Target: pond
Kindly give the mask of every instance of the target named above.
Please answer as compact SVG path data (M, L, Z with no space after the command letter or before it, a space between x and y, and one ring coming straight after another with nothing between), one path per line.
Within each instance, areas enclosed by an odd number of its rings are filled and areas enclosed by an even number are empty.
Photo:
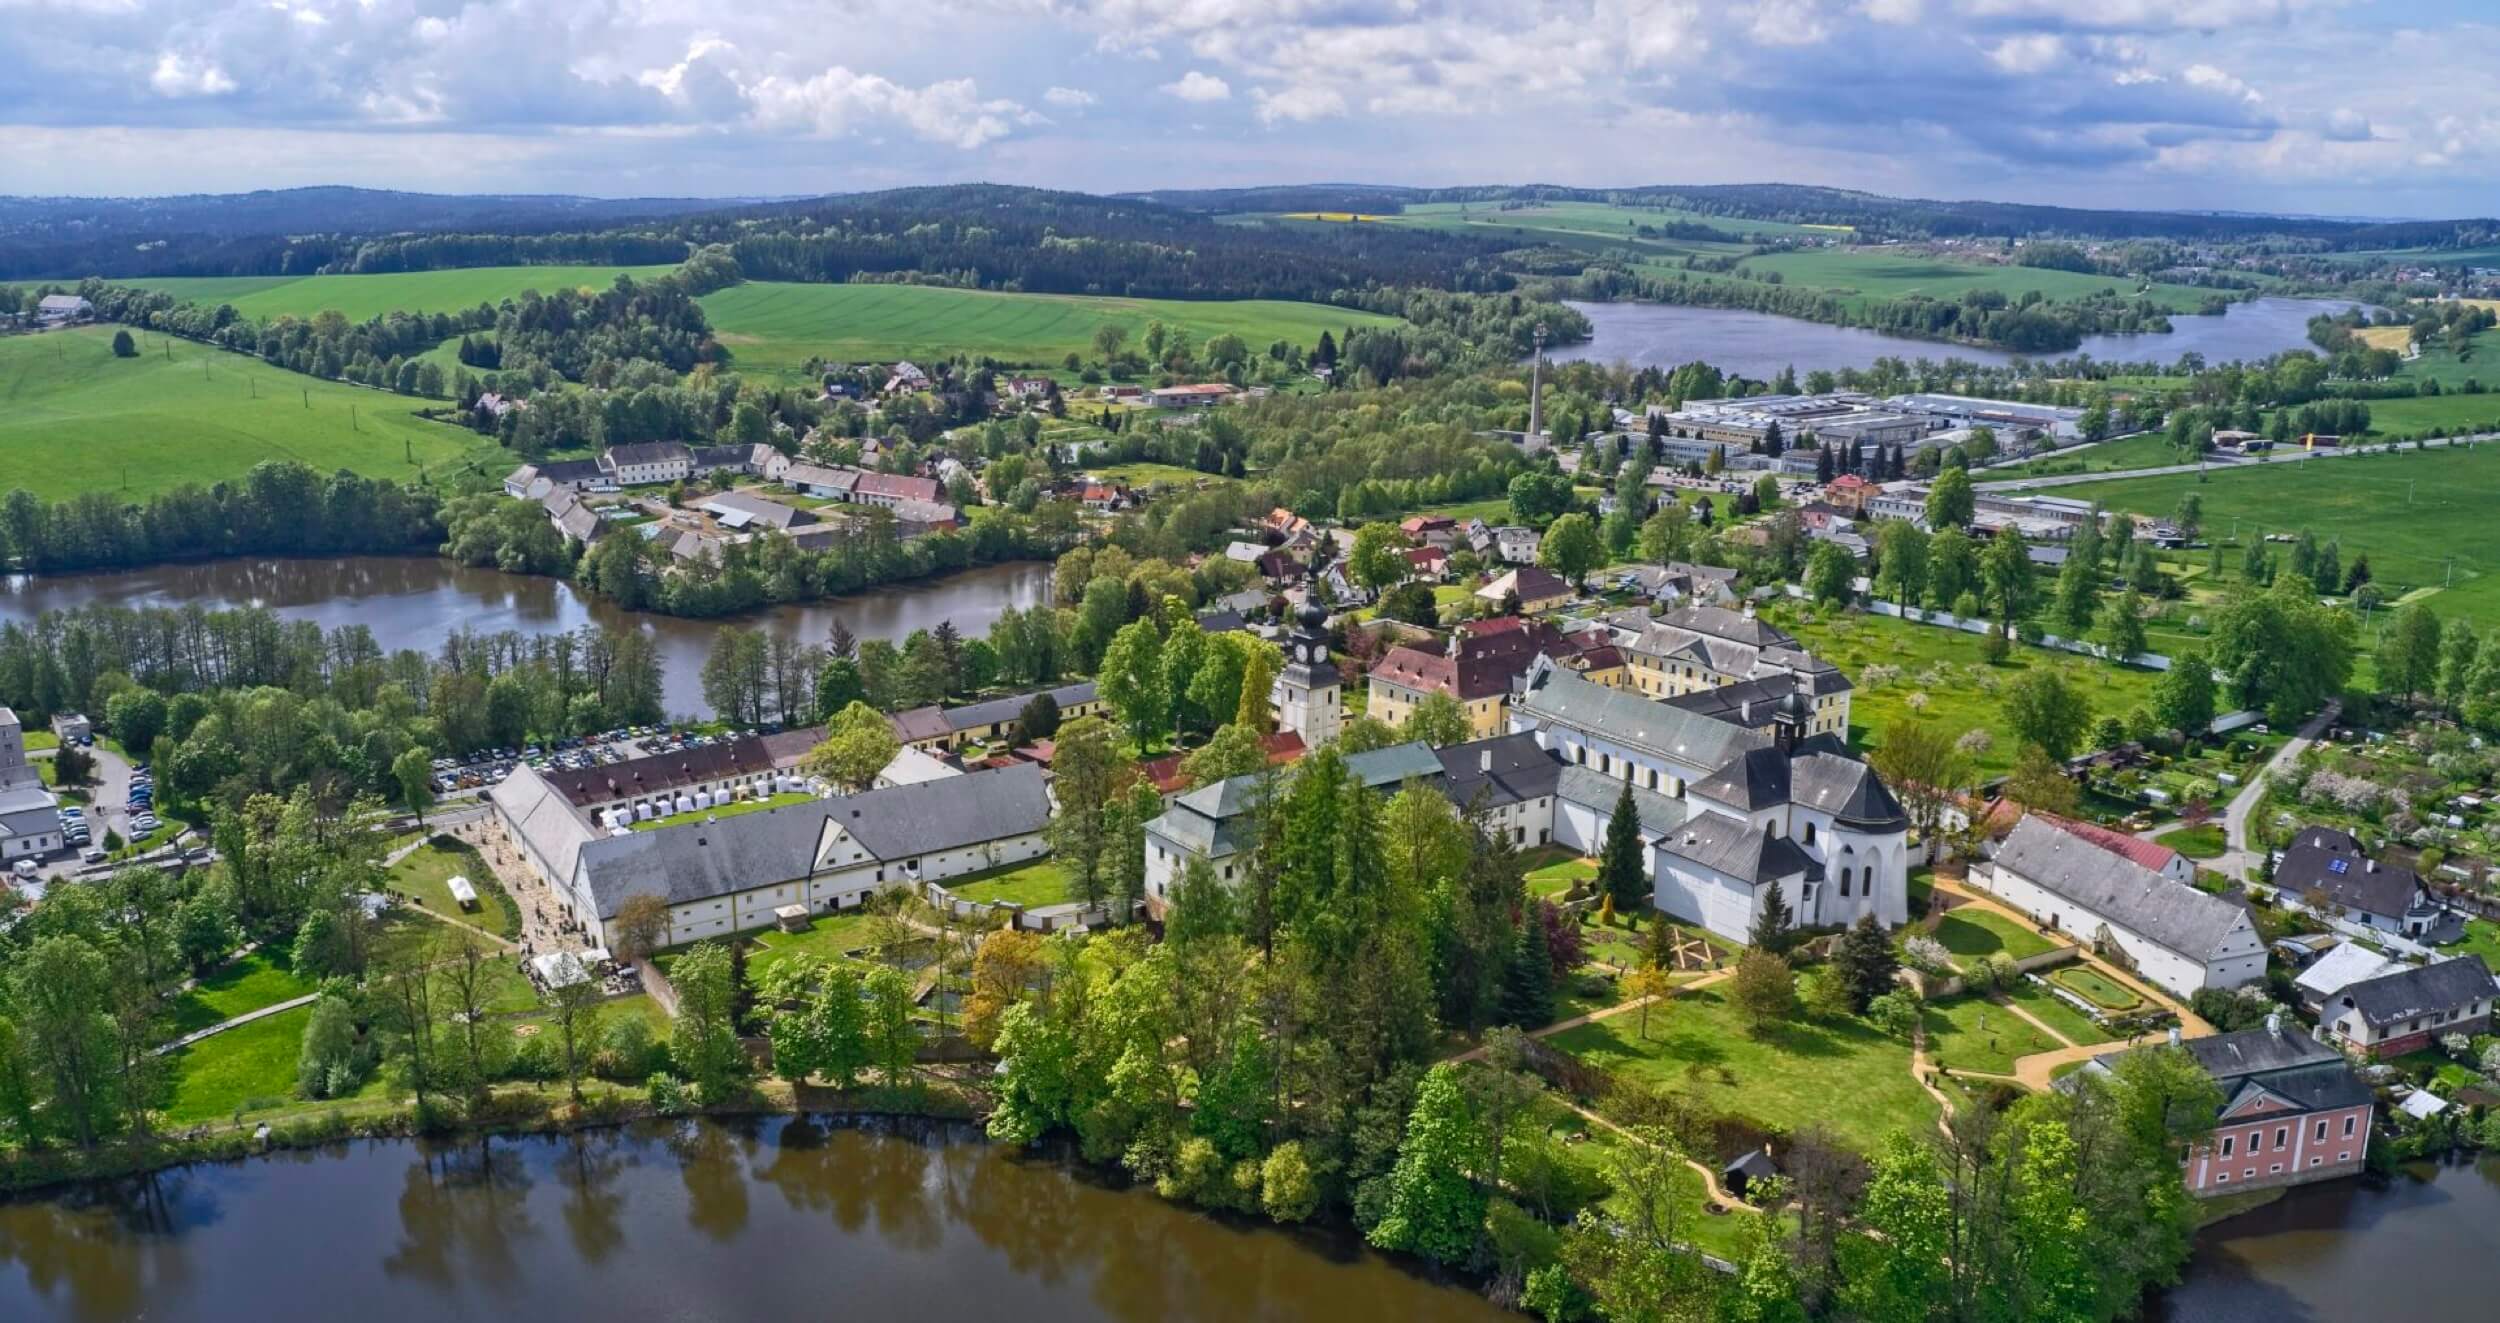
M2339 1323L2398 1310L2405 1323L2482 1323L2500 1312L2500 1158L2475 1161L2410 1164L2394 1176L2352 1178L2291 1190L2281 1200L2205 1229L2181 1284L2160 1299L2147 1316L2162 1323Z
M1332 1233L1231 1224L1169 1204L1143 1190L1109 1190L1062 1166L1017 1156L953 1128L854 1126L808 1118L754 1118L431 1146L379 1140L77 1187L48 1197L0 1204L0 1317L18 1323L161 1319L200 1323L349 1318L361 1323L445 1320L997 1319L1029 1323L1195 1320L1448 1320L1475 1323L1511 1318L1466 1289L1430 1282Z
M1551 352L1553 359L1668 367L1698 360L1749 378L1769 380L1791 365L1801 373L1818 369L1871 368L1879 358L1944 360L1948 357L1989 364L2010 364L2016 356L2006 352L1911 338L1751 311L1636 302L1572 303L1594 326L1592 339ZM2106 361L2154 361L2166 364L2193 350L2212 363L2259 358L2306 345L2309 317L2358 306L2343 300L2264 298L2235 304L2222 316L2173 315L2171 334L2092 335L2075 352Z
M966 636L979 637L1007 607L1025 608L1048 600L1051 566L1042 562L1009 562L816 603L783 606L724 620L695 620L628 611L589 596L563 580L468 567L436 557L359 556L324 559L234 558L131 570L43 576L0 576L0 623L30 620L43 612L105 602L126 606L267 607L285 618L310 620L326 628L365 624L385 651L412 648L431 654L455 630L561 632L587 625L641 629L658 639L664 670L664 700L670 714L705 713L699 674L717 632L728 625L755 625L811 641L822 642L837 619L860 638L901 639L950 618Z

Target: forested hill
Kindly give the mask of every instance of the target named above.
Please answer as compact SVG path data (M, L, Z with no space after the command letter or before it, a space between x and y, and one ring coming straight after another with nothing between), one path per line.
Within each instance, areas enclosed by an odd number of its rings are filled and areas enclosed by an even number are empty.
M2270 237L2300 239L2319 247L2342 249L2482 245L2500 234L2500 221L2485 219L2378 222L2242 214L2088 209L1973 200L1907 199L1819 186L1773 183L1728 185L1656 185L1619 188L1577 188L1538 184L1426 188L1354 184L1321 184L1230 189L1164 190L1122 195L1212 214L1309 211L1392 212L1413 204L1581 201L1676 209L1732 218L1799 224L1847 225L1869 235L1915 237L2054 235L2113 239L2162 238L2223 242Z
M1141 201L999 185L959 185L731 206L596 228L427 231L405 223L371 235L250 234L247 221L228 219L224 233L171 235L143 252L128 233L111 244L20 243L0 232L0 279L389 272L513 264L643 264L677 262L700 246L727 245L748 279L815 282L902 281L991 289L1146 297L1328 299L1340 292L1381 285L1495 293L1513 287L1496 260L1505 245L1489 239L1415 229L1222 222L1203 213Z
M0 278L175 275L309 274L355 253L363 236L460 231L516 236L612 227L725 207L721 199L665 198L607 199L560 195L442 195L343 187L312 187L233 194L202 194L144 198L0 197ZM676 260L682 248L663 258L636 257L631 261Z

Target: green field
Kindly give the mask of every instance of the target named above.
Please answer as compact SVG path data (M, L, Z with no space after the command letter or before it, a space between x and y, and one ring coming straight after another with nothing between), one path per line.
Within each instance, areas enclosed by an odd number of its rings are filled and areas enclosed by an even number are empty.
M2009 772L2019 749L2004 719L2000 691L2033 665L2055 667L2089 699L2094 715L2121 714L2149 700L2156 674L2080 656L2016 643L2007 662L1992 667L1983 660L1979 635L1872 614L1808 621L1790 604L1767 614L1773 622L1797 637L1811 652L1834 662L1858 681L1851 705L1851 743L1862 750L1880 744L1883 731L1897 721L1920 720L1949 731L1988 730L1994 743L1975 759L1982 777ZM1869 676L1868 668L1879 665L1897 669L1898 677Z
M2067 1046L2002 1006L1977 997L1965 996L1927 1004L1923 1014L1929 1058L1950 1069L2011 1076L2018 1058Z
M1746 259L1744 269L1759 273L1778 272L1785 284L1826 290L1858 302L1920 295L1951 301L1972 290L1995 291L2013 299L2035 289L2051 300L2068 300L2106 291L2133 297L2140 291L2158 305L2177 311L2194 312L2212 292L2180 285L2155 284L2146 289L2133 280L2051 269L1957 261L1936 255L1865 248L1831 248L1787 252Z
M2059 488L2057 495L2102 502L2112 508L2166 516L2190 488L2201 496L2206 529L2227 535L2236 521L2240 539L2309 529L2321 540L2338 539L2346 566L2360 553L2367 553L2376 582L2391 600L2419 587L2433 589L2423 599L2443 616L2500 624L2500 546L2489 537L2489 514L2500 494L2500 444L2474 447L2251 466L2213 474L2201 485L2194 474L2116 480ZM2455 583L2441 588L2453 558Z
M240 477L261 460L293 458L324 472L344 468L373 476L412 480L423 469L440 479L474 461L493 467L494 444L463 428L416 417L423 401L294 374L245 356L154 335L139 335L143 351L136 359L115 359L109 349L114 327L96 326L0 340L0 487L23 487L44 498L61 499L92 489L140 497L188 483L207 484Z
M194 1032L235 1017L316 992L316 985L293 972L285 951L260 950L232 962L197 981L194 988L173 1001L173 1028L176 1035Z
M2170 465L2180 462L2180 452L2169 444L2166 434L2157 431L2100 443L2081 449L2070 448L2041 456L2018 465L1974 471L1975 481L1987 482L2105 471L2119 472Z
M1939 920L1934 936L1957 958L1957 964L1966 969L2000 954L2017 961L2054 950L2059 944L2001 915L1972 905L1948 913Z
M546 292L564 288L606 289L620 273L643 279L668 273L673 266L604 267L548 265L469 268L387 274L238 277L172 277L135 280L133 286L167 291L184 300L211 305L227 303L247 317L258 319L290 315L306 318L325 310L337 310L355 322L394 312L447 312L500 302L531 290Z
M2457 394L2366 401L2371 411L2372 435L2393 438L2435 429L2500 430L2500 394Z
M1324 305L1271 300L1195 301L990 292L922 286L767 283L740 284L705 296L700 303L739 370L796 373L810 356L837 363L967 355L1032 366L1057 367L1070 352L1093 359L1092 336L1108 322L1125 328L1132 348L1140 346L1149 323L1158 320L1196 344L1218 334L1237 333L1256 354L1280 339L1309 347L1324 330L1341 337L1348 326L1391 326L1397 319Z
M1748 1033L1718 987L1682 993L1652 1012L1647 1040L1638 1035L1638 1015L1619 1015L1557 1033L1544 1041L1608 1069L1786 1132L1820 1122L1861 1152L1870 1152L1894 1129L1921 1135L1934 1127L1940 1108L1911 1078L1909 1043L1883 1035L1860 1019L1814 1024L1799 1018L1757 1038Z

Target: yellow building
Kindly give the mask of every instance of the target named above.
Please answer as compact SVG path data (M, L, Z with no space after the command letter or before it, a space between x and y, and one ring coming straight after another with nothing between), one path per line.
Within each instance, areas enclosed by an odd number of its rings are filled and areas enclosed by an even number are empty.
M1747 613L1714 606L1688 606L1649 623L1626 648L1631 689L1650 698L1665 699L1740 685L1763 684L1765 693L1801 687L1812 695L1813 709L1808 735L1827 734L1848 738L1851 684L1838 668L1802 649L1795 638Z

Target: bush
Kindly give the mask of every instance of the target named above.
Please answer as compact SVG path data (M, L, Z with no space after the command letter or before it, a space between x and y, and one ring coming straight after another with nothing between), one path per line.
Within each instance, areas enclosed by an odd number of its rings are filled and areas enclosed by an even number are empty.
M1920 1022L1921 1009L1918 997L1906 987L1881 995L1870 1002L1866 1014L1867 1019L1883 1032L1892 1037L1906 1039L1910 1037Z
M593 1072L603 1078L628 1083L644 1081L658 1066L660 1049L646 1020L636 1015L611 1016L591 1061Z
M651 1074L648 1082L650 1101L655 1111L664 1116L681 1115L691 1110L693 1105L688 1088L672 1074L662 1071Z
M1270 1217L1280 1222L1297 1223L1308 1219L1318 1207L1320 1192L1315 1175L1299 1141L1287 1141L1271 1152L1262 1164L1260 1201Z
M1529 1272L1520 1303L1525 1309L1551 1323L1576 1323L1594 1317L1594 1300L1561 1265L1555 1263Z

